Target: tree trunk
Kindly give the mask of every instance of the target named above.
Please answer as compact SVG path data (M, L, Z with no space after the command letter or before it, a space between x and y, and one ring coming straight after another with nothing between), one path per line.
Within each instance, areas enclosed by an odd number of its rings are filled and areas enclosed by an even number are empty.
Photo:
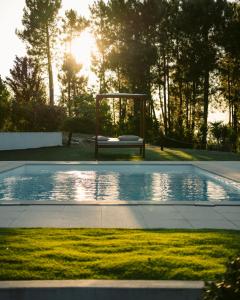
M229 125L231 128L232 124L232 115L231 106L232 108L231 99L231 90L230 75L230 71L228 66L228 75L227 79L228 93L228 97L229 113Z
M171 134L172 129L171 114L171 110L170 95L170 89L169 74L169 68L168 59L167 62L167 88L168 98L167 96L168 100L168 129Z
M163 53L163 72L164 76L163 89L163 93L164 109L164 123L165 131L166 135L168 133L167 110L167 94L166 96L167 91L166 86L167 81L166 78L167 80L166 67L166 60L165 53Z
M234 143L233 148L234 152L236 152L238 151L239 141L239 122L238 118L239 112L239 107L238 98L236 94L235 100L233 105L234 109L233 116L232 114L232 119L234 134Z
M183 100L182 85L182 81L180 78L179 85L179 101L180 99L179 106L178 122L179 126L179 133L182 138L183 134Z
M165 121L165 116L163 104L162 100L161 91L161 86L159 83L158 87L159 97L160 106L162 115L162 120L164 124Z
M122 100L120 97L119 102L119 121L120 133L122 129ZM118 65L117 70L117 76L118 88L118 92L121 93L121 78L120 69Z
M193 143L194 137L195 126L196 110L196 85L195 81L193 81L192 86L192 105L191 122L191 140Z
M47 43L47 52L48 68L49 86L49 99L50 105L54 106L54 84L53 77L52 64L51 51L50 42L49 29L47 25L46 29Z
M68 83L67 90L68 98L67 102L68 100L68 106L67 104L68 108L68 114L71 118L72 114L71 103L71 89L70 80L68 77Z
M205 149L207 148L207 143L208 125L208 117L209 99L209 70L207 69L205 70L204 79L204 107L203 118L202 135L202 148Z
M188 132L189 130L188 131L189 127L189 86L187 83L187 92L185 93L186 99L186 126Z

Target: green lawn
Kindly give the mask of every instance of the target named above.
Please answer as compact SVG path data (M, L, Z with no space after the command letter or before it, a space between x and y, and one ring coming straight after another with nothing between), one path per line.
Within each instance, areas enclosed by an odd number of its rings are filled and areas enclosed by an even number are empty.
M94 160L94 146L91 144L85 143L80 146L76 146L66 147L68 146L47 148L26 150L0 151L0 160L23 160L56 161L85 161ZM238 154L227 152L210 151L183 149L172 149L166 148L162 152L159 147L153 146L147 146L146 153L146 160L152 161L175 160L215 160L224 161L228 160L232 161L236 160L240 161L240 154ZM142 160L137 149L100 149L99 154L99 160Z
M240 253L240 231L232 231L154 230L131 230L109 229L0 229L0 280L64 279L175 279L198 280L210 280L219 279L225 270L225 264L228 259Z

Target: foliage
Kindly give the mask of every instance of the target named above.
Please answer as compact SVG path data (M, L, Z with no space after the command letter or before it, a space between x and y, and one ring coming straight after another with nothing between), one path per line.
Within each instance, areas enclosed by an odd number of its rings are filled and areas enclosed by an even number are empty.
M96 115L95 100L93 95L90 93L84 93L86 94L79 95L74 98L73 107L73 112L74 116L66 119L63 126L63 130L74 133L82 133L95 134L96 122L95 123ZM103 101L100 108L100 133L102 134L111 135L113 132L112 119L109 111L109 107L107 103Z
M82 69L82 65L77 63L71 52L72 50L72 42L74 38L79 36L81 32L85 29L88 24L85 18L77 15L76 11L70 10L65 13L65 18L63 18L63 26L62 30L64 37L65 49L64 60L62 66L61 71L58 77L61 84L61 104L67 107L68 115L73 118L74 101L75 97L86 92L87 82L87 78L79 73Z
M234 133L231 127L230 127L222 122L212 122L211 124L210 131L212 135L217 142L219 149L226 150L230 150L231 152L231 145L233 144L234 138Z
M90 119L89 119L86 117L72 117L74 118L69 118L65 119L63 126L63 130L68 132L75 133L84 133L91 134L93 135L95 131L95 124L94 120Z
M181 141L180 145L188 145L206 148L207 141L211 141L210 134L213 128L209 130L209 106L212 105L218 108L227 109L229 113L228 127L222 128L221 138L218 137L219 148L238 152L240 145L240 98L239 94L240 68L240 6L239 1L215 0L185 0L181 1L155 0L107 0L109 1L97 0L91 5L91 23L71 9L66 12L60 25L58 15L62 0L48 0L42 1L26 0L22 21L24 30L17 32L18 36L26 42L29 55L38 61L42 71L48 71L50 103L54 105L54 98L52 64L56 57L56 44L58 36L64 42L65 50L59 72L59 78L61 85L61 105L67 109L68 117L84 119L79 114L80 103L78 99L90 93L87 89L87 79L81 73L82 66L77 63L71 53L73 39L89 26L95 37L99 52L95 53L92 62L92 69L98 77L94 89L100 93L111 92L126 92L147 93L148 97L146 110L147 140L153 142L161 140L159 127L163 126L168 144L178 145L171 140ZM139 131L138 113L140 104L135 101L131 103L120 99L119 103L111 104L103 101L101 121L102 134L134 133ZM89 97L89 107L93 107Z
M11 126L9 129L12 131L28 131L32 132L37 131L57 131L61 129L63 120L65 116L65 112L61 107L55 106L50 106L45 104L39 103L29 103L27 106L26 103L19 103L14 100L11 104L10 114Z
M8 112L9 114L9 106L10 94L5 83L3 81L0 75L0 130L4 129L5 126L8 118L9 117Z
M205 292L204 298L202 299L207 300L238 300L240 297L240 257L238 257L233 260L227 264L227 270L222 281L217 283L213 282L207 285Z
M91 8L92 16L92 25L97 41L99 51L94 60L94 69L99 79L100 87L100 92L116 91L146 92L149 96L147 107L147 117L151 118L154 124L158 122L165 127L165 132L168 137L176 137L186 143L201 145L202 148L206 148L208 129L208 113L210 103L217 99L221 99L219 105L225 101L229 107L231 120L230 125L235 133L234 149L237 149L239 137L239 101L238 84L240 76L239 71L239 60L240 46L239 42L240 14L239 3L233 3L222 0L199 0L169 1L165 0L127 1L110 0L106 2L99 0L94 3ZM221 64L229 60L229 56L232 63L227 65L227 71L220 86L215 75L220 74ZM128 122L126 111L132 109L135 114L138 107L126 106L115 106L115 111L120 115L120 107L122 108L122 117ZM225 83L223 98L219 98L219 93L222 83ZM157 113L160 109L160 120L158 120Z
M63 126L63 130L73 133L85 133L94 134L95 130L95 104L93 96L90 94L84 94L82 95L76 96L74 99L73 105L73 109L74 117L69 117L65 119Z
M61 6L61 0L47 0L43 1L29 0L25 0L25 6L22 20L23 30L21 31L17 31L18 36L27 44L28 54L40 62L42 66L45 66L48 73L49 83L49 96L50 104L54 106L54 86L52 65L53 51L58 33L57 18L59 10Z
M80 16L78 16L77 12L71 9L65 12L65 17L61 19L63 23L62 28L63 37L64 43L68 45L68 53L71 53L72 42L74 38L78 37L83 30L88 26L88 22L84 17Z
M76 110L75 104L75 100L77 96L81 94L86 92L87 80L88 79L84 76L79 74L82 68L82 66L76 62L75 58L71 55L70 54L66 54L64 60L64 62L62 66L62 71L60 75L59 73L59 79L61 83L61 97L60 101L61 105L67 108L68 114L71 117L74 113L75 108Z
M16 102L28 105L28 104L33 103L46 103L46 95L45 86L40 72L40 68L38 64L32 59L28 57L20 57L16 56L13 67L10 71L11 77L6 77L6 81L13 93L13 97Z

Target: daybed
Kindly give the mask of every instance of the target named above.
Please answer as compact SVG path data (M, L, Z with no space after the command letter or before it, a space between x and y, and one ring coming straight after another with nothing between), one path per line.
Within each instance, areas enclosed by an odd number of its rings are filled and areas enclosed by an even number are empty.
M140 154L145 158L145 118L146 94L98 94L96 98L96 125L95 148L95 159L98 155L98 148L140 148ZM100 121L99 119L100 113L99 114L100 105L100 101L105 98L122 98L135 99L140 100L141 117L140 122L140 136L135 136L129 135L121 136L118 138L106 138L102 136L99 136L99 125Z

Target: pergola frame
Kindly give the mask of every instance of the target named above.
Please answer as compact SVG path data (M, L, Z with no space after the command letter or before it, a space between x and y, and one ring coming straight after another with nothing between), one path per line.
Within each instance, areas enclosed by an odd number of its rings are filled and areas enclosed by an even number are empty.
M95 147L95 158L99 157L98 156L98 149L101 148L138 148L140 149L140 153L145 159L145 121L146 105L147 95L145 94L137 94L119 93L116 93L112 94L98 94L96 97L96 126ZM128 99L139 100L140 102L140 132L139 136L143 139L141 144L135 144L130 141L126 144L120 144L116 143L115 145L111 144L107 145L107 144L102 145L98 143L98 139L100 123L100 104L102 99L107 99L105 98L116 99Z

